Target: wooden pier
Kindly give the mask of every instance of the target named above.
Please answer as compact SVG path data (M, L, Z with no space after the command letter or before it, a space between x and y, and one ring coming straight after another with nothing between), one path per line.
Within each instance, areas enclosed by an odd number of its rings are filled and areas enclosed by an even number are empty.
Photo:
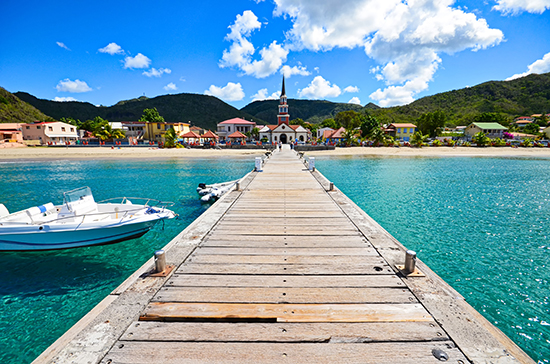
M406 276L396 266L404 263L405 248L338 190L328 191L329 183L319 172L309 172L293 150L285 149L274 153L261 172L252 172L241 182L240 191L233 191L215 204L165 248L168 262L176 267L168 277L151 277L152 259L147 263L37 359L35 363L342 363L439 363L534 363L523 351L465 302L463 298L420 261L416 264L421 274Z

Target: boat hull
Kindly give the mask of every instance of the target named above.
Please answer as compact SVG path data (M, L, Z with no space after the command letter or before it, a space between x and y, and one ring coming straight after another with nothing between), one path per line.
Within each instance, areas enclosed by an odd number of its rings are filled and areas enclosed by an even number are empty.
M77 225L73 228L66 226L61 227L47 224L28 227L13 227L6 230L0 234L0 251L32 251L65 249L89 246L110 244L139 237L148 232L159 220L157 219L149 219L151 220L139 221L120 225L104 226L83 226L83 224Z

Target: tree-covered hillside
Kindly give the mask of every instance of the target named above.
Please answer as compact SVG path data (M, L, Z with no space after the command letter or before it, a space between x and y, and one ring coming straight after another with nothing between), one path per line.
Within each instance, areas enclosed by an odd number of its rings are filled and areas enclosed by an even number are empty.
M0 123L28 123L36 121L46 121L50 118L29 104L21 100L0 86Z
M403 106L375 110L371 113L385 122L413 122L425 113L441 110L447 115L448 123L456 125L466 125L472 122L475 118L483 113L497 113L510 120L517 116L546 113L550 112L550 73L540 75L532 74L522 78L510 81L492 81L471 87L442 93L420 99L410 104Z
M109 121L136 121L140 119L144 109L149 108L156 108L167 122L189 122L207 129L215 130L217 123L230 118L239 117L249 120L254 119L251 115L239 110L212 96L193 94L166 95L153 98L142 97L135 99L123 101L109 107L102 106L98 107L86 102L58 102L40 99L26 93L18 92L17 96L56 119L64 117L77 119L84 121L98 116ZM262 122L256 119L255 121Z

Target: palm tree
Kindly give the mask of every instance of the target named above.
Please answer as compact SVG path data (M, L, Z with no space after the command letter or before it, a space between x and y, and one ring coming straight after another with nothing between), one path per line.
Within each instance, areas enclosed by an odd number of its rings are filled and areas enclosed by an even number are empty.
M386 139L387 136L384 131L380 128L375 128L372 132L371 137L374 143L374 146L378 146L381 144L383 144Z
M476 145L481 147L484 146L488 145L490 142L490 138L486 136L483 132L478 132L472 137L472 141L477 144Z
M423 135L422 132L418 131L411 136L410 141L411 145L421 148L425 143L429 135Z
M165 147L170 148L174 147L175 145L176 138L177 136L175 131L173 127L170 127L170 129L166 131L165 136L164 134L165 142Z

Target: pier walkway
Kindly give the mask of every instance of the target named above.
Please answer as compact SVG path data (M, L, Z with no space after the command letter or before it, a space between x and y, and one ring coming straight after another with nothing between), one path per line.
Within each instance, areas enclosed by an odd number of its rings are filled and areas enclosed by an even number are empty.
M530 358L465 302L463 298L420 261L417 266L423 275L405 277L395 266L404 262L405 248L338 190L327 191L329 183L320 173L308 171L293 150L275 151L261 172L253 172L242 181L241 188L217 203L166 248L168 261L177 266L168 278L150 277L143 273L151 269L151 261L114 292L95 313L86 319L70 334L38 358L36 362L145 363L422 363L532 363Z

